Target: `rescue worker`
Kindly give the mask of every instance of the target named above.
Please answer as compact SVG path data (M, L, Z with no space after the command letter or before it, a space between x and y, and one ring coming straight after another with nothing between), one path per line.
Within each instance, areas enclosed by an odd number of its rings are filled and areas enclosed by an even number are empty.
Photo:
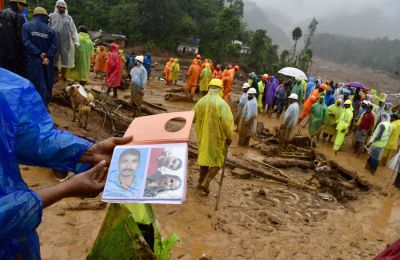
M383 156L381 162L382 165L386 165L389 160L393 157L399 145L400 129L400 120L398 120L398 116L396 114L392 114L391 117L391 124L392 130L388 140L388 142L385 148Z
M27 60L26 69L27 78L31 81L40 95L46 107L51 100L52 94L54 71L53 63L54 57L57 51L57 41L55 32L52 28L48 26L48 15L46 10L41 7L36 7L33 12L33 17L31 22L26 23L23 25L22 36L23 43L26 49Z
M56 129L53 121L42 101L30 81L4 69L0 68L0 123L3 127L0 136L0 259L40 259L40 244L36 230L42 219L43 209L64 198L71 197L95 197L103 190L105 182L107 169L115 146L125 144L131 141L133 137L123 138L113 138L94 144L69 132ZM34 191L28 187L22 178L18 164L46 167L65 171L78 172L87 171L77 175L64 182ZM86 163L86 166L80 163Z
M151 80L150 79L151 74L151 70L152 62L153 64L152 58L150 53L147 53L144 58L143 63L143 65L147 72L147 81Z
M242 87L242 92L243 92L241 97L239 101L238 107L236 113L235 124L238 126L240 122L241 114L242 116L242 111L244 107L248 101L248 95L247 93L250 87L251 86L247 83L244 83Z
M270 117L272 113L273 112L275 100L275 96L279 82L274 76L269 76L268 79L268 81L265 86L264 94L262 102L264 104L262 104L264 108L264 114L268 114Z
M283 136L284 142L285 144L291 142L296 124L299 113L300 112L299 103L297 102L298 98L297 94L294 93L289 96L288 100L289 104L288 108L285 113L284 116L282 123L280 127L280 131Z
M339 151L341 147L344 142L345 138L351 124L353 116L353 113L351 107L352 103L350 99L346 100L344 104L344 108L337 123L337 127L336 128L337 132L336 137L334 144L333 149L335 152L335 154Z
M250 88L247 93L248 99L242 111L242 113L238 128L239 137L238 146L248 146L250 142L251 137L256 134L257 122L258 109L257 108L257 100L255 96L257 92L254 88Z
M203 190L207 195L210 192L209 187L210 182L217 175L219 170L224 164L224 157L227 147L231 144L233 137L233 131L234 125L232 112L228 104L223 100L222 95L223 84L221 80L217 79L213 79L210 83L208 94L197 102L194 108L195 113L194 120L195 127L198 140L198 163L200 166L200 173L197 188Z
M314 104L311 110L311 115L309 129L309 133L313 140L316 137L318 141L321 131L322 127L324 124L327 118L327 108L325 102L325 97L321 96L319 100L316 104ZM312 142L315 143L315 140Z
M342 111L343 110L342 105L342 100L338 99L335 104L333 104L327 108L327 113L328 113L323 136L324 141L326 137L326 142L330 143L332 138L336 133L336 126Z
M25 48L22 41L21 36L23 24L25 23L25 19L21 13L27 8L27 0L9 0L9 7L4 10L0 12L0 67L4 68L17 74L21 76L26 76L25 71L26 66L25 57Z
M67 70L66 78L75 81L79 81L81 85L85 85L88 82L90 74L90 60L92 55L94 51L93 43L90 38L87 28L84 26L80 26L78 30L79 32L78 37L79 35L79 46L77 46L75 54L75 67Z
M390 116L386 113L381 113L381 119L379 124L376 128L369 142L366 147L370 149L369 154L370 155L367 161L365 168L369 170L372 175L375 175L377 169L379 165L379 161L380 161L383 155L384 150L387 144L392 130L392 126L390 123Z
M298 124L300 124L303 120L305 118L309 116L310 115L313 104L314 104L319 100L321 93L322 93L327 89L327 85L325 84L321 84L318 88L313 91L312 92L308 99L304 102L303 109L303 111L298 119Z
M223 97L225 101L228 101L230 98L232 90L233 84L233 79L231 74L230 71L232 69L232 65L229 65L227 69L224 70L222 75L223 89Z
M96 58L94 70L96 74L96 76L95 74L96 79L99 73L104 76L106 72L106 66L108 58L108 55L105 47L104 46L100 46L100 51L97 53Z
M298 100L299 104L302 104L303 102L303 92L304 94L303 90L302 81L297 79L296 84L292 89L291 93L298 94L296 95L300 98Z
M112 89L113 93L113 97L117 99L117 89L120 87L122 78L122 63L118 52L119 46L116 44L111 44L110 47L110 51L108 55L108 58L106 66L106 84L107 90L106 94L109 95Z
M258 89L257 104L258 111L261 113L263 109L263 98L266 87L268 83L268 74L263 74L265 75L261 76L261 80L258 82L257 87Z
M74 68L75 64L75 47L79 47L79 38L77 30L74 22L72 18L68 13L68 8L66 2L63 0L58 0L56 3L54 12L49 15L49 25L55 30L58 42L57 41L58 50L55 57L54 63L55 69L56 79L58 82L59 70L59 65L61 68L61 78L64 82L66 79L65 77L67 69Z
M147 80L147 72L143 65L144 57L142 56L138 56L134 59L136 60L136 64L132 69L130 73L131 77L131 100L132 104L136 106L137 110L136 111L137 114L140 114L140 108L143 102L144 90Z
M221 64L217 64L217 65L213 72L213 78L221 79L221 81L223 77L222 75Z
M170 75L172 63L173 63L174 59L171 57L167 62L164 68L164 74L166 81L166 85L170 85L171 84Z
M364 147L367 138L373 130L374 126L375 118L374 114L372 112L372 105L368 104L366 108L366 110L360 117L360 118L356 124L357 128L357 130L355 136L355 141L353 145L353 149L357 156L358 157L361 153Z
M194 96L199 82L199 78L201 73L201 64L198 58L195 58L192 63L188 70L188 74L185 87L185 91L186 95L191 97L193 99Z
M179 78L180 66L179 61L180 60L176 58L172 64L171 67L170 75L170 79L171 83L174 82L175 87Z
M209 63L205 63L204 70L203 68L200 77L200 91L203 97L204 96L207 94L209 84L212 79L212 72Z

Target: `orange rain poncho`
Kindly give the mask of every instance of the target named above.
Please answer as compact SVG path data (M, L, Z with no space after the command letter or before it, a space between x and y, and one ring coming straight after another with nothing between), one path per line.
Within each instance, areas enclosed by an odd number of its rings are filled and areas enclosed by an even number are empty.
M100 51L97 53L96 58L95 64L94 71L97 72L105 73L106 71L106 67L108 56L107 51L106 53L106 49L104 46L100 46Z
M171 66L174 60L173 58L170 58L168 62L166 64L164 70L164 74L166 79L169 80L170 76Z
M313 105L319 100L321 93L318 88L314 90L313 91L309 97L305 102L303 106L303 111L298 120L298 124L299 122L300 124L303 119L311 114L311 110Z
M192 64L189 68L188 72L188 76L186 82L186 89L189 90L191 89L191 95L194 96L196 88L198 84L201 71L201 67L198 60L196 59L194 59Z
M222 79L224 88L223 91L223 95L225 100L227 100L230 98L232 90L233 84L233 79L231 71L232 69L231 70L225 69L222 76L224 77Z

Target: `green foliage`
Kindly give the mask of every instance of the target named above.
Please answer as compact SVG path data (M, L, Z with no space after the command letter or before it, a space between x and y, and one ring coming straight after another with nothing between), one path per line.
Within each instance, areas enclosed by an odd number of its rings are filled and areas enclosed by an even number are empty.
M315 55L319 57L339 63L343 63L382 70L397 76L400 71L400 40L390 40L387 38L379 38L370 40L329 34L320 34L314 36L312 48Z
M292 32L292 38L296 43L302 36L302 31L300 27L296 27Z
M250 46L252 51L250 64L249 65L258 69L257 72L260 74L267 72L273 72L273 65L279 61L278 53L277 55L278 46L272 44L271 38L267 36L266 30L259 29L253 33L252 38L251 44Z

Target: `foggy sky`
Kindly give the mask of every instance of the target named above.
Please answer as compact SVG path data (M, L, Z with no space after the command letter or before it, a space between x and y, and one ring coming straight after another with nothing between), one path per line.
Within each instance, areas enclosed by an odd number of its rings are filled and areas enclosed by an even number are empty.
M257 3L260 7L269 9L270 8L278 10L287 14L296 24L314 16L316 17L333 16L338 13L341 14L352 14L366 10L374 9L378 9L383 12L386 17L393 19L397 19L400 9L400 1L396 0L251 0Z
M318 32L324 32L341 33L357 37L369 38L384 37L388 36L391 39L400 39L400 32L399 28L400 22L400 0L248 0L256 3L272 22L280 26L289 36L293 27L300 26L306 28L313 16L320 22Z

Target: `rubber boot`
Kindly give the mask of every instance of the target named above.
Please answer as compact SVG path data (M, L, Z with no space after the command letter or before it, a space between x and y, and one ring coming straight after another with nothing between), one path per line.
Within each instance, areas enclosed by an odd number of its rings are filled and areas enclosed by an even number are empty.
M201 189L207 194L211 193L210 192L209 187L210 183L215 177L218 173L219 172L219 168L217 167L212 167L208 173L206 177L202 183L201 185Z
M200 166L200 170L199 175L198 183L196 187L196 189L201 189L201 185L202 183L206 177L209 171L209 167L205 166Z

